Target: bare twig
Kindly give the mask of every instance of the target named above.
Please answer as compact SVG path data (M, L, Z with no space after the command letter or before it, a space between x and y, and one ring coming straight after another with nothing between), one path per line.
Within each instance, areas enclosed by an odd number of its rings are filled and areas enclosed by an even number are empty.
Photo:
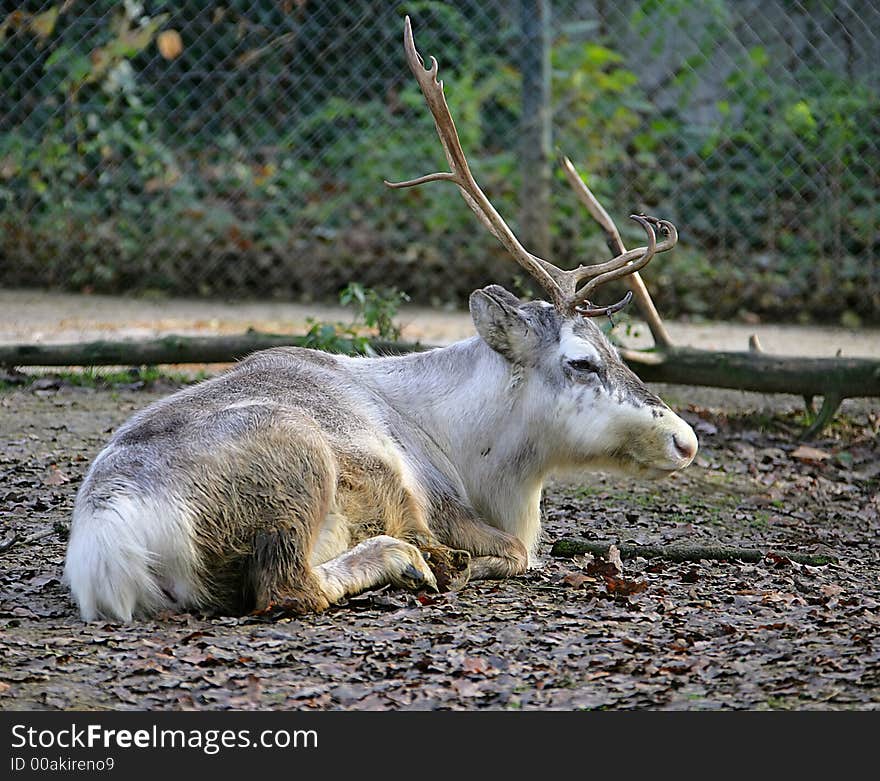
M804 440L808 440L819 434L833 419L844 398L838 393L831 392L824 395L822 405L812 424L801 434L800 439ZM812 412L809 406L807 411Z
M27 545L38 541L57 533L57 529L53 528L45 529L41 531L25 537L16 534L0 543L0 553L7 551L18 544Z

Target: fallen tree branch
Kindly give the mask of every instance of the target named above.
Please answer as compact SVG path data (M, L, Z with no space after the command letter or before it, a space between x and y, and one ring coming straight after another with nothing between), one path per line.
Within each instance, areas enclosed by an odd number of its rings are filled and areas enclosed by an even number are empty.
M845 398L880 395L880 361L861 358L808 358L777 356L754 352L718 352L684 348L672 348L663 352L621 349L621 356L644 381L688 385L699 385L769 393L787 393L805 396L818 395ZM231 363L255 351L280 346L306 346L306 336L272 334L249 331L240 335L206 337L173 335L141 341L96 341L87 343L0 345L0 366L56 366L147 365L193 363ZM381 354L402 354L432 348L419 343L371 340L370 345ZM347 340L339 339L343 348Z
M232 363L258 350L284 346L308 346L307 336L271 334L248 330L245 334L222 336L194 336L172 335L140 341L117 341L101 340L84 343L0 345L0 366L18 367L25 366L117 366L199 363ZM420 344L372 340L370 344L379 354L399 354L424 349ZM340 347L354 347L352 340L339 338Z
M629 559L638 557L651 558L662 558L678 562L706 560L756 562L761 562L771 551L718 545L702 546L662 546L627 544L618 544L618 548L622 559ZM601 543L573 538L561 538L554 543L550 555L561 558L569 558L582 554L606 555L611 543ZM830 555L771 552L778 556L802 564L813 566L820 566L838 562L837 558Z
M661 352L622 349L620 354L643 381L715 387L769 393L784 393L805 396L819 395L846 398L869 396L880 396L880 360L861 358L810 358L772 355L758 352L731 352L711 351L688 348L674 348Z

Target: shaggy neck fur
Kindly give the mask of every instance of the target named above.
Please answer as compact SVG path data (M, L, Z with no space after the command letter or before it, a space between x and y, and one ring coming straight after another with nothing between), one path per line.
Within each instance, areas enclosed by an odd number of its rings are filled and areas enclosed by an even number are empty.
M478 336L444 348L398 358L372 360L361 377L419 433L425 449L441 451L453 484L461 484L471 505L486 521L518 537L530 551L534 550L540 530L540 499L542 486L552 459L541 433L543 426L541 407L520 371L487 346Z

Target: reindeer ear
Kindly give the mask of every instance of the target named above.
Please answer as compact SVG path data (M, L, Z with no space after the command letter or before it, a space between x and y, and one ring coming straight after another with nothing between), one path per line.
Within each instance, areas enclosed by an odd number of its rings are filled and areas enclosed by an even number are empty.
M500 286L492 285L472 293L469 300L469 306L473 321L480 336L491 348L512 362L521 363L528 354L534 338L530 328L520 309L520 300Z

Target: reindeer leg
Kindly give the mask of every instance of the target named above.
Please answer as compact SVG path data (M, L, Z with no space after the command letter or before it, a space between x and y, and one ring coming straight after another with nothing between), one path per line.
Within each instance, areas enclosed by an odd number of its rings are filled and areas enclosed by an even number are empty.
M469 561L471 556L467 550L456 550L440 543L429 527L423 511L408 495L406 501L402 503L398 513L390 517L386 527L387 533L415 545L423 555L436 579L437 589L442 592L461 589L470 579Z
M472 580L489 579L501 579L525 573L528 567L528 553L520 540L513 536L484 524L480 529L476 523L473 529L468 530L467 539L456 540L456 545L470 548L473 556L470 563L470 576ZM484 553L484 551L495 551L495 553Z
M528 567L528 553L522 542L515 536L489 525L477 518L467 508L453 506L445 501L440 516L444 520L436 525L436 532L441 541L452 548L466 550L470 555L469 572L471 580L504 578L524 573Z
M367 539L340 555L314 568L313 572L321 586L323 592L330 603L335 603L366 590L388 584L412 590L437 590L437 583L434 575L418 549L411 544L387 535L379 535Z
M373 453L360 453L341 460L344 488L337 493L336 501L346 528L379 527L385 535L395 538L418 548L433 573L435 587L441 591L456 589L464 585L469 578L469 552L462 550L453 550L441 544L429 526L423 502L419 498L418 483L410 474L399 457L377 447ZM326 531L322 530L321 539L329 539L332 533L330 524L325 524ZM348 536L339 535L345 542L336 541L337 546L344 544L347 548ZM331 556L323 554L324 558L312 562L318 565ZM344 548L338 546L333 556L342 553Z
M309 569L307 562L303 561L301 541L295 533L281 529L269 529L257 534L251 559L251 578L253 582L255 601L254 615L277 613L288 615L304 615L311 612L321 612L330 605L322 592L319 581Z

